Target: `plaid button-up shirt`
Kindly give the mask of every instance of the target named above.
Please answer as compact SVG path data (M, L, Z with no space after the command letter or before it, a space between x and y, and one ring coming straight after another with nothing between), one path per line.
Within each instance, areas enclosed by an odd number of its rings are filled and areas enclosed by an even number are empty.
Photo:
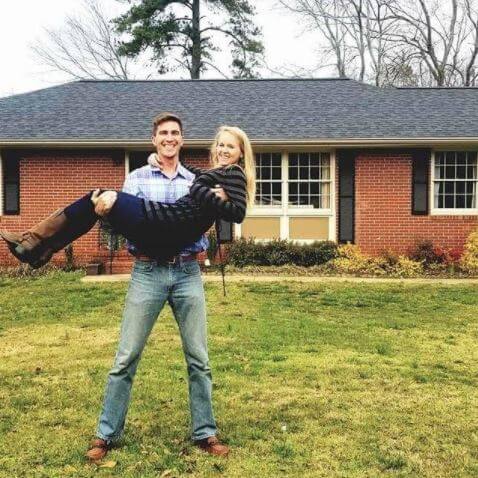
M180 198L188 193L195 175L189 171L180 164L175 174L170 178L164 174L159 168L153 167L149 165L136 169L127 176L123 186L123 191L141 198L164 203L174 203ZM206 250L208 246L208 239L203 235L199 240L183 249L180 254L183 255L200 252ZM129 243L128 249L133 255L136 251L133 244Z

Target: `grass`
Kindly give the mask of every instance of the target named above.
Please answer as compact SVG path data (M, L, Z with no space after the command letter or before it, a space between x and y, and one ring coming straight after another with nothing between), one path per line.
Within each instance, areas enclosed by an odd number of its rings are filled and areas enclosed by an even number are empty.
M79 273L54 273L34 279L0 279L0 477L9 477L229 477L397 477L470 477L478 475L478 285L326 284L248 283L228 284L228 297L222 297L220 284L207 284L211 364L213 369L215 410L222 437L234 450L227 460L205 455L190 445L186 379L179 337L169 310L163 311L146 348L136 379L125 435L120 446L107 456L114 468L99 468L85 463L83 457L88 440L93 435L102 399L106 375L114 356L126 284L87 285L79 282Z

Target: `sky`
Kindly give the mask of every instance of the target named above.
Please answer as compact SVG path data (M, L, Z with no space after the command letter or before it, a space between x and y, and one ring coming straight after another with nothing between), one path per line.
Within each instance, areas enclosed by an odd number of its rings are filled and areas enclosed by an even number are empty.
M55 29L63 26L66 16L82 11L82 0L0 0L0 97L36 90L71 81L67 76L49 71L48 67L42 65L31 49L31 45L43 37L45 28ZM262 27L267 62L272 71L283 72L286 67L293 70L294 66L310 68L315 64L317 55L316 46L318 42L316 34L305 31L300 21L295 17L277 7L274 0L260 0L254 2L257 11L256 24ZM115 16L125 10L125 3L117 0L100 0L105 11ZM186 73L180 74L169 75L170 78L188 78ZM273 77L278 75L266 70L262 75L268 77ZM212 72L203 77L215 78L220 77L217 73ZM333 76L333 72L321 71L319 76Z

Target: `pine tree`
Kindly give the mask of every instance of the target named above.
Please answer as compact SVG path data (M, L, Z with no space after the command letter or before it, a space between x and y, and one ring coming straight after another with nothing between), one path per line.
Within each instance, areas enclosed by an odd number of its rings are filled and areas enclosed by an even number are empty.
M120 54L130 57L134 57L148 50L152 52L152 58L160 74L179 69L187 69L192 79L198 79L205 70L212 69L227 77L214 62L215 53L219 51L218 40L226 40L232 56L232 75L236 78L250 78L256 76L256 70L263 52L260 29L251 22L255 11L248 0L131 0L132 5L128 11L115 20L119 32L130 34L130 39L122 43L119 50Z

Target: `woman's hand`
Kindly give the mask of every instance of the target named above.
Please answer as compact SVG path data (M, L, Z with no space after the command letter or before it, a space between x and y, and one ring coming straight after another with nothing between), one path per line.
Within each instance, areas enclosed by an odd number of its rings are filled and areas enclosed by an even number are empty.
M214 188L211 188L211 191L218 197L224 201L230 200L227 194L224 190L223 188L216 184Z

